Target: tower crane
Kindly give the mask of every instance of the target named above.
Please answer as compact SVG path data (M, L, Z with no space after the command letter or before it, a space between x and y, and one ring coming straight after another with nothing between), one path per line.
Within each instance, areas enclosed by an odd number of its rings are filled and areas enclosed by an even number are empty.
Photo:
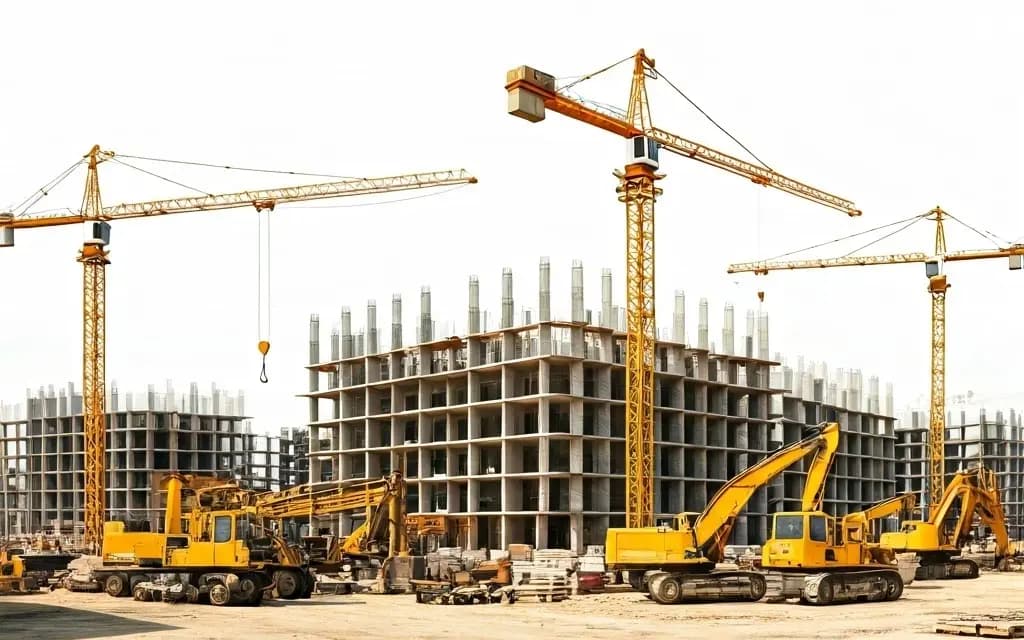
M84 542L95 551L100 548L105 510L105 367L106 340L105 327L105 268L109 263L110 222L135 218L149 218L172 214L255 207L256 211L272 211L279 204L340 197L383 193L440 186L477 183L477 179L462 169L370 178L359 178L279 188L254 190L216 195L211 194L152 201L102 206L97 167L103 162L115 159L115 154L96 145L82 158L87 164L86 184L81 210L61 213L15 215L10 212L0 212L0 248L14 246L14 230L87 224L87 235L77 259L83 266L83 406L85 474ZM265 357L269 349L269 342L260 340L260 353Z
M654 201L661 192L654 182L664 176L655 172L659 167L658 150L664 149L746 178L759 185L770 187L855 216L862 214L852 202L784 176L767 167L750 163L653 126L644 78L657 78L654 61L641 49L633 55L633 73L627 113L622 114L568 95L570 85L557 88L554 77L527 66L520 66L507 72L508 113L532 122L544 120L547 109L628 139L628 158L624 172L616 172L618 199L626 205L627 356L626 375L626 526L632 528L653 525L653 459L654 455L653 404L655 341L654 266Z
M930 511L936 509L943 494L944 485L946 324L945 301L949 285L943 267L945 262L998 258L1008 258L1011 271L1020 269L1024 248L1024 244L1013 244L1001 248L982 250L947 251L944 222L947 217L960 221L937 206L927 212L913 217L904 228L925 218L935 222L934 252L930 254L917 252L869 256L847 256L821 259L756 261L728 265L728 273L752 272L756 275L765 275L770 271L859 266L925 263L928 289L931 299L931 350L930 387L929 450L928 503Z

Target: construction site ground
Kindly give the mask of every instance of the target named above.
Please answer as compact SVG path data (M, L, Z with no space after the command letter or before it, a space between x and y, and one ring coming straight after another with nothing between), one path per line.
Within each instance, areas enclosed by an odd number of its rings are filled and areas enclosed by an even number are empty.
M860 638L874 636L889 638L942 638L934 632L937 620L959 614L987 614L1023 608L1024 573L985 573L977 580L914 582L899 601L822 607L794 604L728 603L661 606L632 591L579 596L557 603L520 601L513 604L441 605L417 604L413 595L377 595L365 594L318 596L308 601L270 601L258 607L230 607L142 602L95 593L75 593L62 590L34 595L0 597L0 637L60 640L114 637L165 639L296 638L421 639L484 638L495 640L534 638L558 638L617 639L625 637L669 638Z

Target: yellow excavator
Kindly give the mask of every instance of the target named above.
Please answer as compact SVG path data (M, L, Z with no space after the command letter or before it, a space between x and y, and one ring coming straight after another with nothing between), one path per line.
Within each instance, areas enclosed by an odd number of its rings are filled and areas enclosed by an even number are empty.
M269 520L261 516L249 499L251 492L239 491L236 484L173 473L162 478L161 488L167 491L164 532L130 531L123 521L105 522L102 549L102 566L92 570L92 576L111 597L133 595L140 600L150 599L156 586L169 581L181 589L182 598L194 603L202 598L215 605L258 604L266 592L276 586L282 598L309 598L315 582L301 553L273 531ZM188 513L183 513L182 503L191 497L193 504ZM285 584L294 586L289 592L281 587Z
M881 501L863 510L838 518L822 511L820 498L815 504L804 503L804 510L797 512L780 512L773 515L771 533L762 550L762 568L766 573L768 602L798 597L805 602L822 605L850 602L896 600L902 595L904 584L892 549L873 540L872 524L880 519L902 512L909 513L915 507L916 499L912 492Z
M628 571L630 582L636 590L646 590L658 604L675 604L690 601L758 601L764 596L767 588L765 577L757 571L715 571L716 563L721 562L736 519L754 493L783 471L812 454L813 458L808 468L802 504L819 504L826 475L839 443L839 424L825 423L809 430L801 441L778 450L734 477L723 485L701 513L682 512L674 518L673 527L610 528L606 536L606 564L609 570Z
M995 471L980 466L956 473L947 485L936 508L929 515L929 520L904 520L899 531L882 534L881 543L899 553L915 553L921 561L915 576L917 580L936 579L964 579L977 578L979 574L978 564L970 559L960 557L962 547L969 538L975 515L990 529L995 539L995 565L999 568L1011 553L1003 508L1001 503ZM959 511L954 509L959 504Z

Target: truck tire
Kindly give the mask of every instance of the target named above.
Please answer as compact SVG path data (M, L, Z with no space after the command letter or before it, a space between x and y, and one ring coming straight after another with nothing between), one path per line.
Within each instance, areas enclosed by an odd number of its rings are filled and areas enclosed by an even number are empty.
M210 581L209 594L210 603L216 606L225 606L229 604L231 600L231 593L228 587L220 580Z
M296 571L288 569L279 569L274 572L273 577L279 597L289 600L299 598L304 590L305 586L302 574Z
M128 576L122 573L113 573L107 577L104 585L104 589L110 596L117 597L121 597L129 595L130 591L130 586Z

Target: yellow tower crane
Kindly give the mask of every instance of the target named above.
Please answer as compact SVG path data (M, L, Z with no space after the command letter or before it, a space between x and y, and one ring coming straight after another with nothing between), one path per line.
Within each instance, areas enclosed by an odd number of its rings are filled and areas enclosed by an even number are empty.
M102 162L116 159L113 152L100 149L97 144L82 158L88 168L82 210L52 214L26 214L0 213L0 248L14 246L14 230L81 224L89 225L87 237L77 259L84 266L83 289L83 405L85 473L84 536L86 545L95 551L100 548L105 510L105 303L105 268L109 261L110 222L134 218L148 218L172 214L253 207L258 211L271 211L280 204L331 198L382 193L443 186L476 183L477 179L462 169L370 178L356 178L314 184L213 195L189 196L163 200L102 206L97 168ZM259 346L262 355L266 356L270 343L261 339ZM67 176L76 164L62 175Z
M752 272L756 275L765 275L770 271L840 267L924 263L929 281L928 289L931 299L931 343L928 494L929 509L934 511L942 497L944 488L945 399L946 327L945 298L949 285L942 265L947 262L1008 257L1010 270L1020 269L1024 245L1018 244L987 250L947 251L944 224L946 217L961 222L938 206L927 212L889 225L907 223L899 231L923 219L933 220L935 224L934 251L931 255L919 252L869 256L847 256L821 259L756 261L728 265L728 273Z
M661 192L653 183L664 176L654 172L659 168L658 149L664 149L749 179L756 184L771 187L855 216L861 213L852 202L784 176L767 167L747 162L653 126L648 103L645 77L657 78L654 61L641 48L633 57L633 73L627 113L623 114L585 102L566 93L573 84L557 88L554 77L527 66L521 66L507 72L508 113L532 122L543 120L547 109L628 139L628 161L623 172L617 172L619 200L626 204L627 359L626 377L626 526L632 528L653 525L653 463L654 451L653 408L655 332L654 245L654 201ZM610 68L606 68L583 78L589 78Z

